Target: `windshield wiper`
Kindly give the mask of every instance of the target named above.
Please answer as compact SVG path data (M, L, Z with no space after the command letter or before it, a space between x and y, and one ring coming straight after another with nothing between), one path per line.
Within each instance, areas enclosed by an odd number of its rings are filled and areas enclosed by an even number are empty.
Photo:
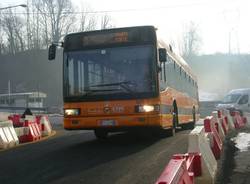
M86 90L81 94L86 95L90 95L97 92L103 92L116 91L120 89L97 89L91 90L93 89L89 90Z
M99 87L114 86L119 86L126 90L126 91L134 93L132 92L134 92L129 85L129 84L136 85L134 82L128 81L121 81L123 82L112 83L102 84L96 85L92 85L88 87Z

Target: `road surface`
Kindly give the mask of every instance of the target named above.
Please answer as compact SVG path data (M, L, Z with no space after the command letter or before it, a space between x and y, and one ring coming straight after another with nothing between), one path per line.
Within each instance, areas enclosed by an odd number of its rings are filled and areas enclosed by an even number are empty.
M91 131L64 131L61 127L61 120L54 124L57 133L55 136L47 140L33 144L25 145L9 150L0 152L0 184L27 184L31 183L42 184L46 183L51 184L75 184L79 183L90 184L153 184L159 176L174 153L185 153L187 150L187 139L189 131L181 131L177 133L175 137L170 137L162 139L158 139L150 138L134 135L127 133L114 134L104 141L100 141L96 139Z

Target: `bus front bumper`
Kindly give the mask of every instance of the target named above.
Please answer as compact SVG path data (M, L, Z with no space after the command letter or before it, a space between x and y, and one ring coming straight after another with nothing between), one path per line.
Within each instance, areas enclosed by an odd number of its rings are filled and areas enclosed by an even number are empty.
M119 129L123 129L137 127L143 127L162 126L161 121L162 123L162 116L158 114L154 115L140 115L120 116L116 116L96 117L73 117L69 118L65 117L64 120L64 128L68 130L79 130L77 129L88 130L101 128L114 129L112 130Z

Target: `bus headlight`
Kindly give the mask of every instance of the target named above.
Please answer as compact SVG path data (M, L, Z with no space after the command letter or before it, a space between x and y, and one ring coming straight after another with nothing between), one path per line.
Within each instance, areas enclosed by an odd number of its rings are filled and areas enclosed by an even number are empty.
M64 109L64 115L69 116L75 116L80 115L80 109Z
M135 107L135 112L159 112L160 110L160 106L158 105L139 105Z

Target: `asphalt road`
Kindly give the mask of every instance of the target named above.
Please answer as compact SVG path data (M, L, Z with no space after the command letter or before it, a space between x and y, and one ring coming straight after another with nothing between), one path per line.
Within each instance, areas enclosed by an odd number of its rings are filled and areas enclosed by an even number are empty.
M54 124L57 134L49 139L38 143L21 146L7 151L0 152L0 184L28 184L32 183L41 184L47 183L52 184L64 184L76 184L80 183L85 184L150 184L154 183L159 176L174 153L185 153L187 150L187 139L189 131L181 131L177 133L175 137L170 137L162 139L155 139L151 137L146 137L134 135L127 133L123 133L111 135L107 140L103 141L96 140L93 133L89 131L64 131L60 126L60 120Z

